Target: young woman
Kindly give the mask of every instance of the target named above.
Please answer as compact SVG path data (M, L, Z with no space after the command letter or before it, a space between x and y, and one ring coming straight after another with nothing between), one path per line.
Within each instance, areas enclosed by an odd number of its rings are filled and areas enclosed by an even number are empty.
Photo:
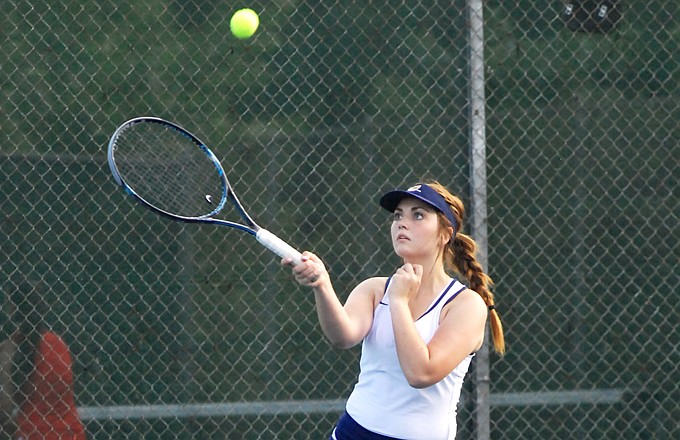
M464 217L464 204L436 181L389 192L380 199L380 206L393 213L391 236L394 251L404 262L390 277L373 277L362 282L352 291L343 306L334 290L329 275L320 259L310 252L303 252L303 262L292 267L292 272L299 284L313 288L320 325L325 335L333 346L345 349L362 342L359 378L347 402L346 411L331 434L331 440L384 439L434 440L453 440L456 433L456 409L464 377L474 354L482 345L486 320L489 315L495 351L505 353L501 322L494 308L494 297L490 290L491 280L475 258L476 243L461 231ZM468 288L449 274L458 273L468 282ZM291 259L283 259L281 264L292 265Z

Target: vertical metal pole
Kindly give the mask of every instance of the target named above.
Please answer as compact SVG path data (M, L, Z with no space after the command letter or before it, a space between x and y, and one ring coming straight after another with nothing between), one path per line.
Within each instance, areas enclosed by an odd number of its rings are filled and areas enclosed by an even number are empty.
M572 280L575 292L585 292L588 286L584 276L588 271L584 264L587 250L585 245L588 235L588 231L584 222L588 214L586 204L588 192L583 176L588 176L587 159L587 151L586 146L593 142L588 129L588 120L589 114L585 103L586 99L584 91L575 89L571 100L567 101L570 109L570 115L568 124L572 133L567 142L572 152L569 162L575 178L571 179L573 191L569 200L574 218L570 222L572 229L569 240L573 248L573 252L569 260L569 265L573 270ZM571 293L567 305L572 306L568 322L570 330L566 338L570 346L566 350L569 354L563 366L564 370L572 373L562 384L567 388L578 389L585 383L583 376L577 372L584 371L586 354L584 350L586 343L584 317L588 312L587 300L584 295ZM575 438L587 438L587 433L582 424L577 424L572 432Z
M487 196L485 118L485 94L483 20L483 0L468 0L469 50L470 83L469 96L470 120L470 167L471 233L478 246L478 258L485 271L488 265ZM488 340L489 332L487 327L484 344L477 353L475 363L475 400L474 409L476 425L475 436L476 440L490 440L490 398L489 349Z

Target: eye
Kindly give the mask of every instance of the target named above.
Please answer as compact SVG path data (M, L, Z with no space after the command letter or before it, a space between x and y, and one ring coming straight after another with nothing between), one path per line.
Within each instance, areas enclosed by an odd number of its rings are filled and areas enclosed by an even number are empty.
M424 217L424 213L420 211L415 211L413 215L414 219L418 220L422 220Z
M403 218L403 216L401 212L396 212L396 210L393 214L393 221L397 221Z

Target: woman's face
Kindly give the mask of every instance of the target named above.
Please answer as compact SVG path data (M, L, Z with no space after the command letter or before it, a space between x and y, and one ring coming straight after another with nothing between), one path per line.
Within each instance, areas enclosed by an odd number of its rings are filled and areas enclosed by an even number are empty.
M441 243L439 229L439 221L437 213L431 206L415 198L407 197L400 202L394 212L391 228L391 235L393 247L397 255L404 259L410 259L422 257L428 257L433 254L439 254Z

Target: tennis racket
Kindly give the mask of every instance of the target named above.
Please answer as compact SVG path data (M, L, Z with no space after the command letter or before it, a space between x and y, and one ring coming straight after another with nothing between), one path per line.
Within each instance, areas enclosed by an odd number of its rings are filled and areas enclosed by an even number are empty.
M116 129L108 144L108 162L115 180L127 193L144 207L161 216L176 221L190 223L206 223L229 227L251 234L264 246L282 258L291 257L295 266L301 262L301 253L269 231L259 226L245 210L229 183L220 162L211 150L193 134L176 124L156 117L137 117L126 122ZM235 208L242 222L234 222L214 217L224 209L228 202Z

